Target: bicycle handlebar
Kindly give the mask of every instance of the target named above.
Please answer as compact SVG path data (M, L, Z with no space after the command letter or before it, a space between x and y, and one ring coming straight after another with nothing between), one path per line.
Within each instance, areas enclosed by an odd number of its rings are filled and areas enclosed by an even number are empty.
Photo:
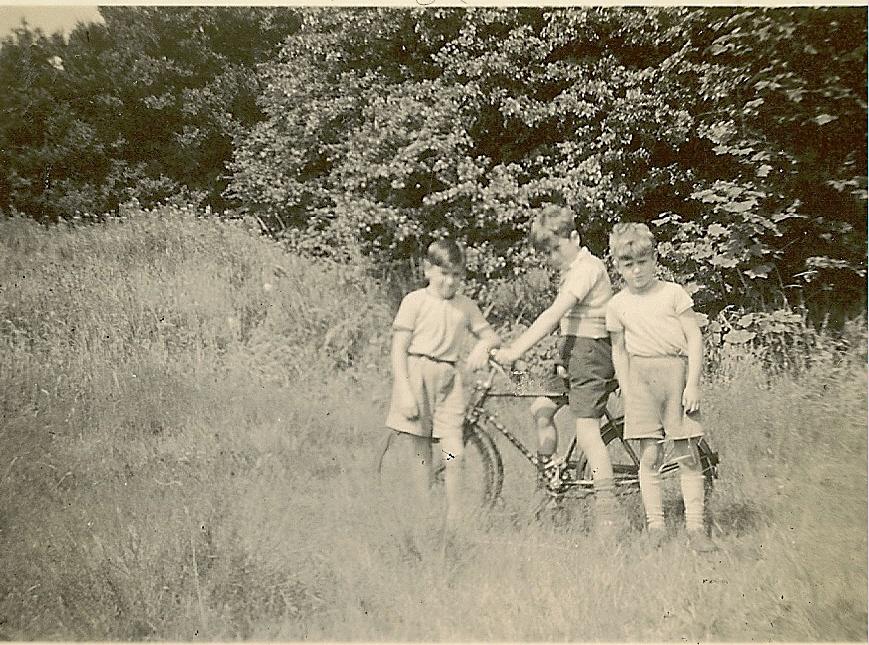
M509 381L513 381L509 369L495 359L495 355L496 349L492 348L489 352L488 357L488 365L490 370L490 374L488 380L490 386L495 373L499 373L505 377Z
M500 363L495 357L497 350L496 348L491 348L488 353L488 363L491 368L496 369L500 371L506 371L505 366Z
M493 382L495 373L499 373L505 377L509 382L515 382L512 370L495 359L496 348L489 349L488 357L489 375L486 381L487 387L491 387ZM607 384L607 394L615 391L619 389L619 382L614 378Z

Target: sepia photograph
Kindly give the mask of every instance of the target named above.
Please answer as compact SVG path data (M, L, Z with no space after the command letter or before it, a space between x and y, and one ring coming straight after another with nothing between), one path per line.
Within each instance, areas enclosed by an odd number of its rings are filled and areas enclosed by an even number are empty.
M860 4L818 5L421 1L360 3L327 1L274 4L0 5L0 641L539 643L867 642L867 621L867 6Z

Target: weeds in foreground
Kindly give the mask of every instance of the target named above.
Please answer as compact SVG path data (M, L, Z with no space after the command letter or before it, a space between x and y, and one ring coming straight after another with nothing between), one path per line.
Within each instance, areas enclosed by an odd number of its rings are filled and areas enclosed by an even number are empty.
M0 571L0 637L9 639L156 640L734 640L857 640L866 637L866 367L861 357L835 351L798 373L771 376L747 355L722 363L710 384L704 414L711 441L722 457L721 478L708 502L720 552L703 558L686 553L677 530L660 551L650 552L637 531L617 544L575 530L522 521L532 484L530 470L504 445L507 474L503 502L489 518L469 524L448 542L437 524L418 532L408 525L401 506L374 484L372 466L381 437L386 376L376 366L386 314L373 305L377 286L335 268L297 264L243 231L196 219L155 219L42 237L32 229L4 236L4 276L12 266L29 280L3 292L0 362ZM507 408L503 417L519 433L531 431L525 411ZM337 370L341 356L353 356L353 367ZM671 502L672 524L678 526L679 506ZM294 270L276 277L271 264ZM333 346L320 342L333 327ZM278 348L256 350L266 339Z

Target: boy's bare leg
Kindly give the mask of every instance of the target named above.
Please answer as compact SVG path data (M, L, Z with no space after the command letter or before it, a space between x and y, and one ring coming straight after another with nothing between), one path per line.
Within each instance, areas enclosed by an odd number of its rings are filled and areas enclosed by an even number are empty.
M577 444L586 456L591 469L595 494L595 523L599 529L610 529L618 527L620 520L619 514L620 510L614 495L613 471L607 449L600 435L600 423L598 419L588 418L576 418L576 426Z
M558 410L557 404L547 397L538 397L533 402L530 410L533 417L537 436L537 486L538 490L545 487L544 470L551 461L557 449L557 442L558 436L554 418Z
M387 509L398 521L402 528L400 534L404 548L417 555L430 534L432 527L432 498L431 485L433 477L432 460L432 441L428 438L394 430L389 430L392 434L386 448L391 454L387 459L393 466L389 467Z
M647 526L650 531L664 530L664 521L661 482L661 477L658 470L660 460L661 448L658 439L651 438L639 439L640 451L639 480L641 496L645 510Z
M557 429L554 421L554 417L558 408L547 399L543 399L536 401L532 409L537 433L537 454L539 461L538 468L541 472L545 463L551 460L557 449Z
M400 437L402 441L402 456L403 462L408 464L412 486L409 489L413 497L411 501L423 514L427 513L431 503L431 488L433 476L432 455L432 442L430 438L418 436L403 432Z
M456 438L445 438L441 440L441 446L445 453L443 457L445 462L444 482L447 510L446 514L447 526L454 529L461 520L466 510L462 493L463 475L463 446L461 438Z
M600 420L595 418L576 418L576 427L577 444L587 457L596 486L598 481L604 482L608 479L611 490L613 476L613 472L608 452L600 434Z

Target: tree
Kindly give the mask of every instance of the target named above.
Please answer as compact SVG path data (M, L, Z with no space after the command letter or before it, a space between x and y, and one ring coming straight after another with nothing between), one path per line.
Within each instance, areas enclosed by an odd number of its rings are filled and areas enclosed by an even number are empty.
M55 102L53 94L55 80L63 65L56 58L63 46L63 39L58 35L47 37L41 30L31 31L25 23L4 40L0 53L0 83L7 90L0 94L0 189L0 199L4 205L11 203L18 194L38 195L52 189L52 168L63 163L65 157L61 142L57 142L57 132L66 129L70 122L69 111Z
M225 162L231 155L233 135L262 117L255 100L260 91L254 67L299 26L296 11L288 8L102 7L105 24L78 25L65 42L58 34L49 39L24 27L1 45L0 77L11 90L0 104L6 115L22 115L0 133L0 145L6 152L5 172L0 170L0 209L13 208L47 220L72 215L77 211L104 212L135 196L144 206L170 198L204 201L219 209L225 206L221 194L225 186ZM31 71L19 74L23 64Z
M228 196L303 249L327 254L356 241L384 263L418 256L431 238L448 233L468 243L472 276L484 283L513 276L539 264L522 240L535 210L548 201L565 204L584 216L589 240L600 251L612 222L627 219L647 221L658 229L664 263L711 313L731 303L757 305L789 294L793 283L810 277L832 290L865 286L866 130L866 11L861 9L608 8L524 9L311 11L275 60L261 67L264 91L258 101L266 117L237 139Z

